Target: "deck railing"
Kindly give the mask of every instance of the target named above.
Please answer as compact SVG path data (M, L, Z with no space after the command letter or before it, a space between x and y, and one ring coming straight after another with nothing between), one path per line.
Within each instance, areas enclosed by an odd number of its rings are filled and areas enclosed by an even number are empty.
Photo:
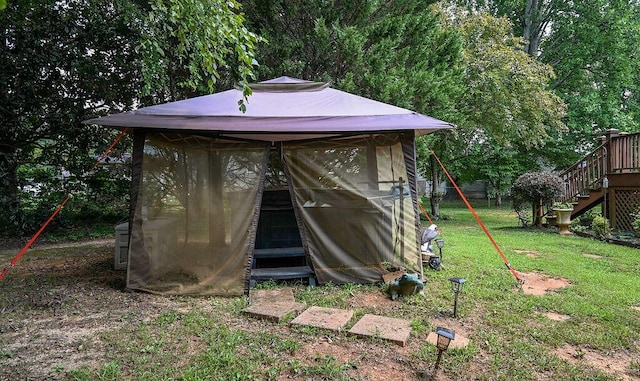
M612 136L610 147L610 158L611 162L610 173L635 173L640 172L640 133L635 133L633 134L621 134L616 136Z
M591 190L599 189L602 185L603 178L609 173L640 173L640 133L629 134L625 133L620 134L617 130L609 130L601 139L602 144L558 175L565 181L566 190L562 201L572 201L579 195L587 193Z
M582 158L559 175L565 181L565 193L562 201L571 201L577 196L591 189L595 189L601 186L602 179L606 173L607 167L607 151L606 144L602 144L593 151Z

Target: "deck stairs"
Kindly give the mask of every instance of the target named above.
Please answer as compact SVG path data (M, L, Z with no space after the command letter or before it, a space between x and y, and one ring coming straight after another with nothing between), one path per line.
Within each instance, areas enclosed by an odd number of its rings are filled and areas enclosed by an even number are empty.
M612 129L607 131L605 135L600 138L600 145L561 173L560 177L565 181L565 194L561 201L572 203L574 207L571 218L576 218L595 207L600 206L602 213L611 221L611 225L621 230L629 230L631 222L630 214L640 210L640 133L621 133L617 130Z

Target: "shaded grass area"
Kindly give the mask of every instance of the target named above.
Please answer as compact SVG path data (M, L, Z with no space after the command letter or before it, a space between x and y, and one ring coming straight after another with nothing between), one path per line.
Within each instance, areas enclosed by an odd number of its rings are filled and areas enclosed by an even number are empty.
M640 250L612 245L586 238L561 236L551 231L515 228L518 219L511 211L479 208L478 213L514 268L521 273L535 272L568 279L571 286L541 296L527 295L518 290L518 284L470 213L463 207L446 204L442 211L449 218L438 222L445 240L442 272L426 270L426 294L374 305L353 302L384 291L382 285L329 285L313 288L293 284L296 299L316 306L355 309L355 320L367 313L409 319L412 323L412 335L405 350L380 340L351 337L344 332L327 332L316 329L290 329L287 324L293 316L281 323L261 321L242 315L247 298L167 298L127 293L119 307L102 300L103 310L114 306L109 316L115 322L104 321L106 329L96 334L88 345L99 353L92 362L52 370L55 379L84 380L265 380L287 379L342 380L367 379L359 370L388 362L400 365L408 380L417 379L416 372L434 364L437 352L425 339L438 323L460 326L471 341L468 347L448 351L443 358L440 373L452 380L561 380L611 380L640 378L640 312L633 307L640 307ZM25 288L40 288L47 299L71 291L63 289L65 278L90 279L80 288L85 293L103 285L97 279L104 277L112 296L122 286L119 275L102 270L96 274L75 270L63 273L55 263L46 268L46 276L30 277L26 273L14 276L4 287L0 307L4 311L0 327L8 327L16 321L40 320L37 309L23 297L19 305L9 305L5 299L9 296L19 299ZM613 373L579 358L569 361L558 356L556 350L568 345L575 349L576 357L584 352L593 351L611 359L624 361L621 373ZM324 353L306 353L306 345L328 337L341 348L354 348L362 354L356 358ZM34 251L27 261L33 264L65 256L87 257L86 249ZM448 278L456 276L468 279L459 299L458 319L452 317L453 296ZM80 298L61 299L57 314L89 313ZM23 356L5 337L0 342L0 361ZM549 312L566 315L568 320L556 321L544 316ZM172 307L150 308L169 299ZM273 283L265 283L261 287L281 287ZM98 261L90 266L110 266Z

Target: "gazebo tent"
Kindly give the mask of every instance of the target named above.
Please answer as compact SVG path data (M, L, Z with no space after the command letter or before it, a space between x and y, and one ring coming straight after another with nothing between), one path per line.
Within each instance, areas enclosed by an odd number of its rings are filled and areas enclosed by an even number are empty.
M414 137L452 126L442 121L407 110L330 88L327 84L282 77L252 85L253 95L248 99L246 114L238 110L241 91L232 90L89 120L84 123L132 129L134 134L130 236L127 287L162 294L239 295L248 291L257 251L265 249L286 252L299 247L320 284L366 283L379 281L388 267L403 267L416 272L423 271L419 246L419 218L417 206Z

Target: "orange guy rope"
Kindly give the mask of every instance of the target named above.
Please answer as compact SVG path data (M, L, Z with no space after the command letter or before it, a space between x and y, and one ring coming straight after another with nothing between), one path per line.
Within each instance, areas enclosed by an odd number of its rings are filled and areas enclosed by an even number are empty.
M66 197L58 206L47 220L21 250L13 259L4 269L0 275L0 279L1 281L9 271L19 260L26 252L48 225L54 218L62 209L72 196L70 192ZM125 127L120 134L98 160L91 170L92 172L99 166L101 162L121 139L128 130L130 128Z
M475 211L461 191L458 186L455 182L438 157L432 149L431 151L432 153L442 169L452 184L455 188L467 207L470 211L499 254L504 262L506 266L511 272L515 278L520 284L524 284L524 279L520 278L517 273L509 262L504 254L491 235L488 230Z
M431 225L433 222L429 216L425 209L419 201L418 204L421 210Z

